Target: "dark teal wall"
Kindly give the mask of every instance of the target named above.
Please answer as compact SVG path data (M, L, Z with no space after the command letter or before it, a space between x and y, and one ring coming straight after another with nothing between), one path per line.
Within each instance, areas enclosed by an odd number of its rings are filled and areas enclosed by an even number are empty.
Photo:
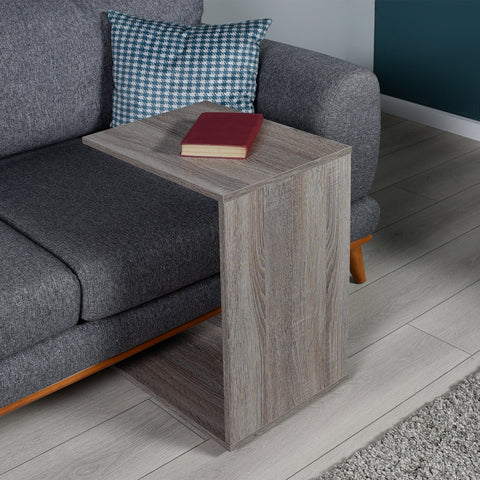
M374 69L379 79L382 93L473 119L480 120L480 0L376 0L375 29L375 52Z

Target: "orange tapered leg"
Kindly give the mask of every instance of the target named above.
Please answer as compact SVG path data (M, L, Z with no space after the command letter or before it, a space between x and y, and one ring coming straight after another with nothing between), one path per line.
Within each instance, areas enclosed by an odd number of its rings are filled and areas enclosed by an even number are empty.
M366 282L366 278L362 253L361 246L372 239L372 235L369 235L350 244L350 272L353 279L355 283L362 283Z

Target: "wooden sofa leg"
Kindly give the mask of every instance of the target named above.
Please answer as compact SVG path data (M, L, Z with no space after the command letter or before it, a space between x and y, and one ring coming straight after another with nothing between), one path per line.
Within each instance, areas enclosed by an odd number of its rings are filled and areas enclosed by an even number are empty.
M366 278L362 253L361 246L372 239L372 235L363 238L355 241L350 244L350 272L353 279L355 283L360 284L366 282Z

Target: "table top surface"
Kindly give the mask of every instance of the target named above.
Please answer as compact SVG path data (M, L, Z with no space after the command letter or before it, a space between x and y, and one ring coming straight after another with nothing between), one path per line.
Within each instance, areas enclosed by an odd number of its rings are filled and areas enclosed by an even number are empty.
M233 111L225 107L209 102L203 102L176 110L85 136L82 141L87 145L212 198L225 201L242 195L258 188L263 185L286 178L300 171L314 167L317 163L331 161L351 153L351 147L271 121L265 120L245 160L180 156L180 142L202 112L209 111Z

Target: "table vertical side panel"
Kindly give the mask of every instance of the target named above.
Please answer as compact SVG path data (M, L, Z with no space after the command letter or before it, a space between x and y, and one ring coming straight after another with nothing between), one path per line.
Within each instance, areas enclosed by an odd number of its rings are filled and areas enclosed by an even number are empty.
M263 427L286 415L345 376L345 348L346 292L348 277L349 211L348 158L344 158L340 167L335 166L336 162L319 163L314 167L235 199L220 204L225 405L227 444L234 445Z
M326 316L328 320L326 325L328 341L323 352L324 358L323 363L329 376L327 382L331 386L347 375L347 340L349 265L350 253L349 249L350 241L351 191L351 156L347 155L334 162L328 163L324 172L327 185L328 198L326 199L327 213L327 228L326 257L328 261L326 265L327 284L326 299Z
M324 177L321 173L325 167L321 165L307 171L294 175L287 180L266 186L264 227L266 268L266 328L267 332L264 387L265 394L264 421L270 423L301 405L323 389L324 382L322 361L325 337L324 333L325 299L324 249L326 219L323 211Z
M223 203L219 203L220 219L221 284L224 369L225 425L225 442L231 446L261 428L263 424L263 386L265 346L265 267L263 237L263 189Z
M296 291L292 321L295 325L292 341L295 357L296 382L294 387L296 395L294 407L298 407L323 390L327 385L323 355L327 340L325 333L326 317L326 252L328 216L327 204L328 200L327 165L322 163L315 168L297 175L292 179L295 191L294 224L292 242L295 248L293 277L295 282L294 287Z

